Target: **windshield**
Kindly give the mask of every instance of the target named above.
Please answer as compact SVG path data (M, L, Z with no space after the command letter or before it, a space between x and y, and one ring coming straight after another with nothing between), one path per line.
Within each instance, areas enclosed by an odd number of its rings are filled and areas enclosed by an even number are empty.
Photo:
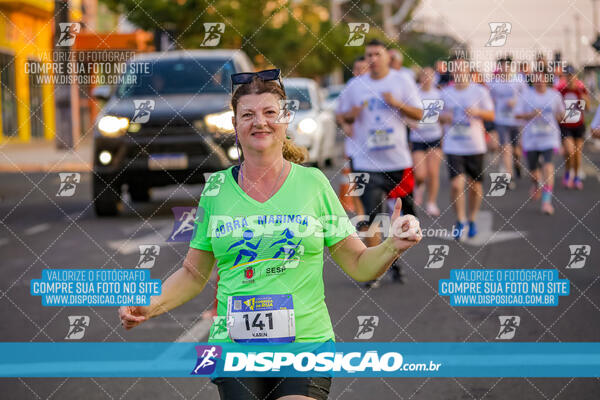
M299 110L309 110L312 108L310 96L308 88L296 87L290 87L286 86L285 89L288 100L299 100Z
M235 72L232 61L228 59L164 59L146 61L140 60L133 63L150 63L150 70L149 74L141 68L127 68L127 73L117 91L117 97L134 97L148 95L152 96L159 95L192 93L229 93L231 84L230 75ZM131 70L140 72L131 74ZM132 81L134 84L125 84Z
M327 91L327 98L328 100L332 100L338 97L340 94L343 88L334 88Z

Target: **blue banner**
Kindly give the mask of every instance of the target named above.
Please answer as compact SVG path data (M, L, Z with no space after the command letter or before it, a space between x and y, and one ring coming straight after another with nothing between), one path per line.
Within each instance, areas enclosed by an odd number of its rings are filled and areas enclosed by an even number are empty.
M221 343L0 343L0 377L179 377L202 376L322 376L345 377L600 377L600 343L404 343L303 343L254 345Z

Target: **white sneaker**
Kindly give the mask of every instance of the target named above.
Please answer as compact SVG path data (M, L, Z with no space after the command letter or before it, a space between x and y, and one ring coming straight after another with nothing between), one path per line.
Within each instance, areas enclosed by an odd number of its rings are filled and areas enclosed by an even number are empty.
M435 203L427 203L426 208L426 212L428 215L436 217L440 215L440 211L438 207Z

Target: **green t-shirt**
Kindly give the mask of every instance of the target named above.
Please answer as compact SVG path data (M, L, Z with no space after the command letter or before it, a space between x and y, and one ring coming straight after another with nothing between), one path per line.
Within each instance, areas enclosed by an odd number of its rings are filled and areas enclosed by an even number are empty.
M254 295L291 294L293 300L297 342L322 342L335 339L324 295L323 268L324 246L331 246L354 233L355 229L346 214L327 178L320 170L291 163L291 169L281 188L266 202L260 203L246 194L232 176L232 168L214 173L205 186L200 200L190 247L213 252L216 259L219 276L217 295L218 305L218 315L211 328L209 341L231 341L227 334L226 323L228 296Z

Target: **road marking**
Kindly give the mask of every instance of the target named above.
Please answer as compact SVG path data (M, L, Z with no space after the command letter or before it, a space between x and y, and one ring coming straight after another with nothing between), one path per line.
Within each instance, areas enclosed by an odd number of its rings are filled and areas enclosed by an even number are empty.
M127 239L116 240L108 241L107 243L110 248L117 251L121 254L126 255L137 253L139 253L139 245L153 244L158 245L165 244L172 231L171 222L167 221L162 227L157 228L158 234L156 231L149 234L135 238Z
M174 342L201 342L205 340L208 336L212 322L212 318L204 318L192 326L192 327L177 338Z
M45 223L41 224L39 224L31 227L25 230L23 234L29 235L33 235L44 231L49 229L51 224Z
M527 235L527 232L523 231L493 231L493 213L490 211L484 210L479 212L476 221L478 233L474 238L461 239L461 243L467 244L473 246L479 246L502 242L510 240L520 239ZM463 238L466 237L468 230L468 226L465 226L463 233ZM441 239L450 240L454 240L453 236L445 236Z

